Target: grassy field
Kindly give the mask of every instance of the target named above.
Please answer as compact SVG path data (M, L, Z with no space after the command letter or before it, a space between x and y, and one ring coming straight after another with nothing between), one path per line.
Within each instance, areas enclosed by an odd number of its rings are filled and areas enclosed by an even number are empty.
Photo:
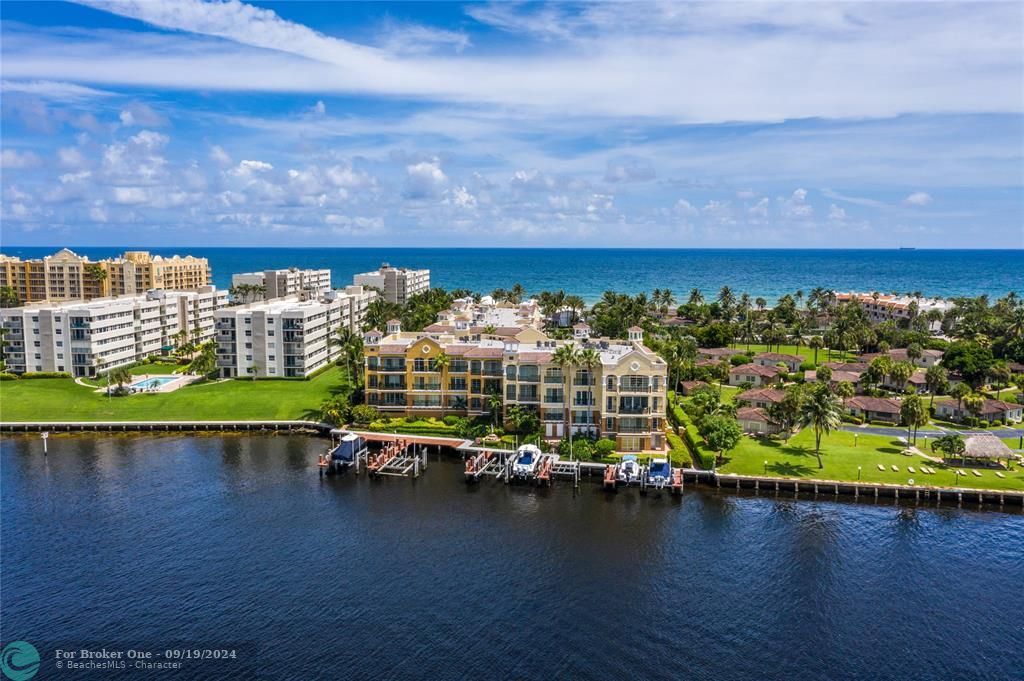
M145 363L129 368L129 372L133 375L162 375L174 373L179 370L185 374L187 366L174 363ZM106 382L105 378L89 378L82 381L95 386L105 386Z
M773 345L771 351L785 354L798 355L804 357L809 360L813 360L814 356L814 350L804 345L798 347L794 345L788 345L784 344L779 348ZM825 348L818 350L818 362L823 363L827 361L843 361L844 359L850 361L856 361L856 356L851 353L842 353L836 350L832 350L831 360L829 358L829 351ZM749 345L751 355L761 352L768 351L766 345L753 343ZM733 343L731 347L747 352L748 345L744 343Z
M917 456L912 457L901 455L904 445L900 440L888 437L860 434L855 448L853 433L838 430L822 440L823 469L819 469L814 453L814 439L812 431L806 429L790 439L788 444L779 441L744 437L738 447L729 453L718 471L746 475L767 475L780 477L853 481L858 480L858 466L861 467L859 479L863 481L897 484L907 484L909 479L913 479L916 485L971 488L1024 490L1024 469L1016 465L1012 471L1003 471L1005 478L998 478L992 469L979 469L981 478L964 469L969 475L957 478L954 466L949 467L928 462ZM926 475L919 470L922 463L936 470L935 475ZM907 466L913 466L917 472L910 473ZM885 468L884 472L878 469L879 463ZM893 465L898 467L898 471L891 470Z
M333 367L309 381L267 381L231 380L184 387L171 393L147 393L111 398L75 383L72 379L36 379L0 382L0 421L9 422L39 421L92 421L115 420L131 421L218 420L248 420L253 419L282 420L310 418L322 401L340 392L347 392L346 382L339 368Z

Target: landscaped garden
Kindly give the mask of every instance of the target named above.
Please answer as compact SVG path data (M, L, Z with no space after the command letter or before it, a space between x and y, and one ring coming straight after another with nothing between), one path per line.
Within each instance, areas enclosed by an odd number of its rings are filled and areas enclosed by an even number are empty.
M143 393L117 397L108 397L94 388L80 385L70 378L43 378L0 381L0 420L7 422L44 421L140 421L209 420L274 420L315 419L320 405L327 399L349 392L343 370L332 367L310 380L254 380L242 379L217 380L186 386L167 393ZM160 368L176 365L146 364L133 368L133 373L163 373Z

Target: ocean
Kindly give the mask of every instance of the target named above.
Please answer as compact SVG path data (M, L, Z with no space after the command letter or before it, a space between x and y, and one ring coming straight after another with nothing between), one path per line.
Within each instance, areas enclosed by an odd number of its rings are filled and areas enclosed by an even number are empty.
M607 290L634 294L667 288L682 302L694 286L711 298L726 284L738 295L743 292L772 301L799 288L806 293L818 286L839 291L922 291L925 295L942 297L986 295L995 298L1012 291L1024 294L1024 250L777 250L755 249L518 249L338 248L226 248L181 247L148 249L160 255L189 254L209 258L216 286L227 288L233 273L282 267L331 268L334 287L349 284L353 274L378 268L384 261L396 266L430 269L432 285L448 288L463 288L484 293L520 282L528 292L562 289L592 304ZM2 248L4 254L37 258L55 252L55 247ZM95 259L146 246L71 249Z
M304 436L53 436L45 458L39 436L5 436L0 443L3 476L0 604L4 641L27 640L42 654L38 679L501 679L711 679L810 681L823 679L1019 681L1024 665L1024 515L878 501L794 500L791 494L753 496L689 487L681 498L625 490L605 494L596 481L548 488L464 483L462 461L435 458L420 479L369 480L365 475L319 478L316 461L328 441ZM109 650L238 649L238 666L199 661L179 671L54 670L56 648Z

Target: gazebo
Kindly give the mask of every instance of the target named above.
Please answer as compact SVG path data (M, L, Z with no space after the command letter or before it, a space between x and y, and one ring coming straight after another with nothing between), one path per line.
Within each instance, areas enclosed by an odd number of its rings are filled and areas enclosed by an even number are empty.
M1014 454L1005 443L992 434L971 435L965 439L965 451L963 456L978 461L994 461L998 464L1000 460L1006 460L1007 464L1014 458Z

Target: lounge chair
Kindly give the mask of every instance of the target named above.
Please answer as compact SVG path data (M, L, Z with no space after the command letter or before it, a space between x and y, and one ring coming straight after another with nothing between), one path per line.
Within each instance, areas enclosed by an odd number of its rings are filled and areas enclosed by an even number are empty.
M899 468L895 465L891 465L891 468L893 472L899 472Z
M982 477L981 473L976 470L973 470L972 468L972 473L977 477Z
M995 475L1000 478L1005 478L1005 476L1002 472L997 471L996 470Z
M882 464L877 464L877 466L880 471L885 472L886 469L885 468Z
M909 465L907 469L909 473L916 473L915 468Z
M962 476L966 476L966 473L961 469L957 469L956 472L958 475Z

